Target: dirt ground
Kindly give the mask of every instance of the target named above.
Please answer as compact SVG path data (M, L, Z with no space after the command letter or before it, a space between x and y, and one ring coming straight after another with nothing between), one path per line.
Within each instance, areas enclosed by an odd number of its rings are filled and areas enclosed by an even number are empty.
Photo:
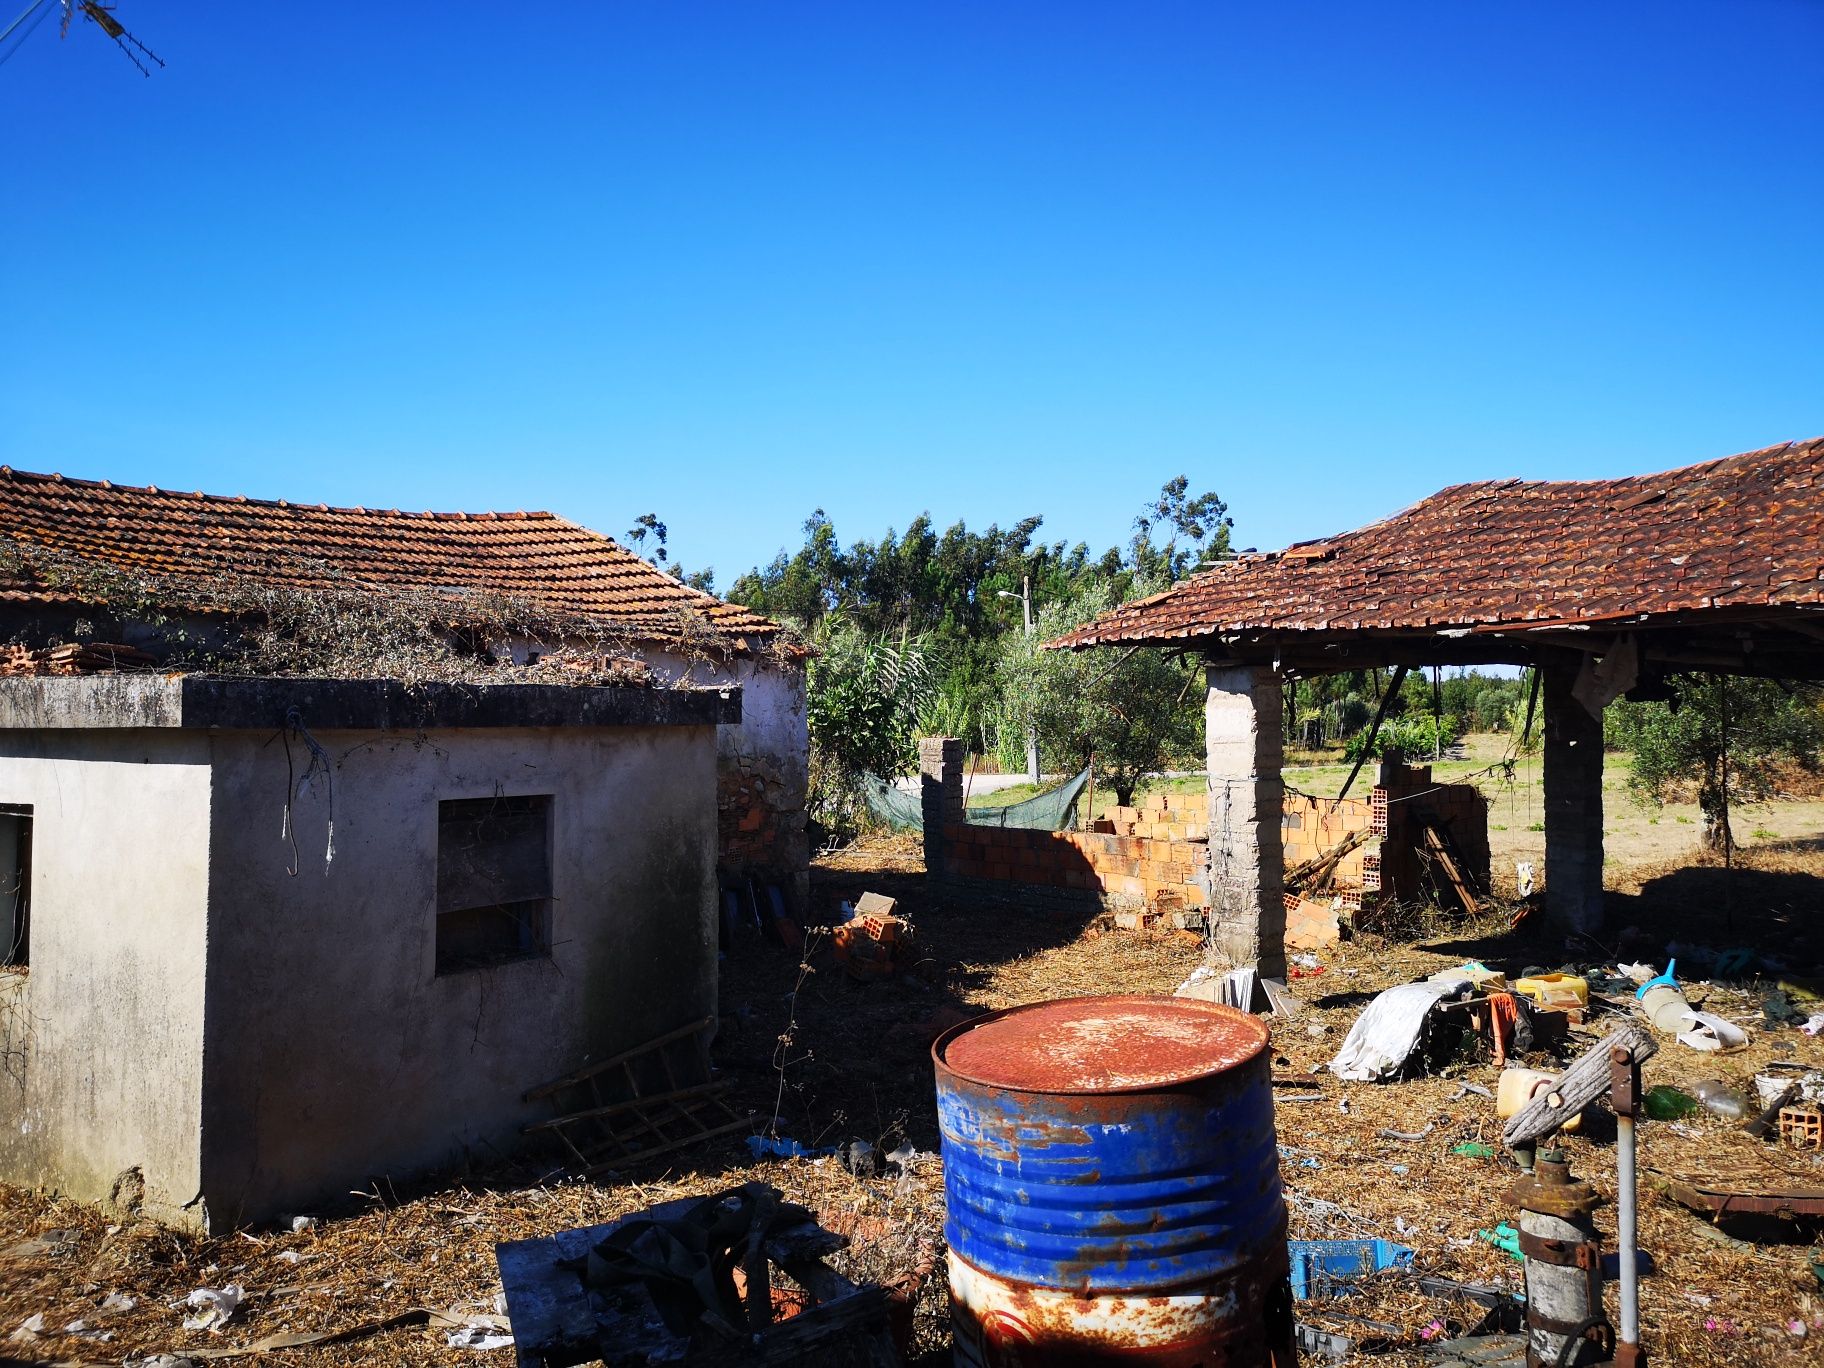
M760 941L733 946L724 967L718 1064L756 1114L755 1125L817 1148L865 1140L877 1156L909 1142L917 1153L887 1172L853 1174L835 1157L753 1162L743 1143L716 1143L594 1184L551 1179L543 1158L399 1186L382 1177L304 1230L260 1229L201 1239L168 1234L127 1215L38 1193L0 1189L0 1340L31 1317L44 1333L5 1341L0 1354L31 1361L120 1364L148 1354L230 1350L277 1334L356 1330L404 1316L407 1320L342 1342L272 1350L280 1362L341 1365L511 1363L512 1350L451 1347L451 1325L425 1322L426 1310L460 1322L498 1312L493 1243L598 1222L668 1199L765 1178L854 1238L839 1264L856 1277L886 1281L931 1257L940 1268L917 1302L912 1361L929 1366L949 1361L942 1273L942 1183L928 1046L937 1029L963 1015L1034 999L1109 991L1170 991L1203 959L1192 936L1103 931L1087 920L930 898L915 844L885 840L818 861L813 898L824 913L867 889L898 897L920 933L913 971L870 985L848 980L815 942L803 972L798 955ZM1493 1063L1474 1044L1430 1075L1386 1086L1340 1082L1322 1068L1375 991L1474 958L1501 969L1613 966L1618 956L1661 963L1672 945L1695 967L1707 948L1755 947L1761 955L1744 977L1690 986L1709 1008L1755 1026L1749 1050L1719 1059L1667 1042L1645 1069L1648 1085L1718 1078L1739 1085L1775 1057L1824 1065L1824 1041L1760 1021L1767 988L1824 967L1824 852L1801 840L1745 853L1733 873L1682 859L1619 869L1611 881L1614 942L1569 944L1534 924L1509 932L1505 913L1471 925L1417 911L1398 939L1363 937L1321 957L1322 972L1293 981L1309 1010L1274 1027L1276 1120L1295 1237L1383 1236L1414 1248L1419 1272L1517 1289L1519 1265L1476 1235L1513 1216L1506 1194L1517 1172L1509 1160L1453 1154L1461 1142L1500 1143L1492 1102L1459 1085L1495 1086ZM1824 1188L1824 1160L1753 1142L1702 1111L1679 1122L1643 1122L1641 1243L1655 1265L1641 1292L1646 1345L1658 1362L1691 1365L1816 1363L1824 1330L1824 1292L1810 1271L1818 1234L1783 1226L1739 1242L1678 1206L1656 1188L1654 1173L1744 1171L1763 1184ZM1414 1364L1426 1334L1463 1329L1481 1310L1421 1295L1411 1277L1383 1276L1353 1295L1298 1304L1301 1319L1358 1339L1360 1364ZM246 1290L240 1309L219 1332L183 1329L188 1293L232 1283ZM1574 1171L1612 1193L1613 1147L1600 1123L1565 1143ZM1379 1137L1382 1128L1425 1135L1415 1142ZM1612 1244L1612 1207L1597 1215Z

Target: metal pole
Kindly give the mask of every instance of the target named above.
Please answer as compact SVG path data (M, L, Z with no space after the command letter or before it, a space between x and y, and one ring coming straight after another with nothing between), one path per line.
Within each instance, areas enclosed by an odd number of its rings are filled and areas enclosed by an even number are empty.
M1036 730L1029 707L1027 722L1027 765L1029 782L1037 789L1041 783L1039 749ZM1023 613L1024 634L1029 638L1033 635L1034 629L1030 583L1030 575L1023 576L1021 597Z
M1636 1119L1641 1109L1640 1065L1631 1050L1619 1046L1611 1055L1610 1101L1617 1120L1617 1223L1619 1302L1619 1320L1613 1361L1617 1368L1644 1368L1646 1360L1639 1341L1637 1253L1638 1249L1636 1147Z
M1639 1339L1638 1317L1636 1171L1636 1139L1634 1118L1629 1115L1617 1117L1617 1160L1620 1324L1617 1337L1621 1343L1637 1344Z

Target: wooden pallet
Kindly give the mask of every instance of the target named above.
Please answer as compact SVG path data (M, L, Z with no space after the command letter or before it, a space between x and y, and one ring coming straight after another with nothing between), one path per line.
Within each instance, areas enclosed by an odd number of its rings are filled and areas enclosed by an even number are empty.
M558 1115L524 1127L526 1135L550 1135L568 1152L571 1168L581 1177L592 1177L751 1126L753 1114L740 1112L728 1100L729 1082L713 1079L708 1048L717 1020L708 1016L621 1053L529 1090L523 1097L529 1102L552 1098Z

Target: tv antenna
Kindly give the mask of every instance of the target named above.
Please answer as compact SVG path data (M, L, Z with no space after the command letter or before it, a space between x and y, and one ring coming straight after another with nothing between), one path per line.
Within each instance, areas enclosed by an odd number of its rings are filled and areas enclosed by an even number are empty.
M143 76L150 77L151 72L141 58L141 54L162 69L167 64L130 32L114 17L112 5L103 5L94 0L60 0L64 12L61 27L61 36L66 38L73 20L78 12L98 26L141 72Z

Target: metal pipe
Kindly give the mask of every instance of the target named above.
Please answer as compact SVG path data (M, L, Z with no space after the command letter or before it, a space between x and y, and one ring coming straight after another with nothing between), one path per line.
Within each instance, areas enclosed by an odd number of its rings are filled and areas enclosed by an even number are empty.
M1620 1322L1617 1338L1621 1344L1639 1344L1638 1314L1636 1132L1634 1115L1617 1115L1617 1229L1619 1265L1619 1306Z

